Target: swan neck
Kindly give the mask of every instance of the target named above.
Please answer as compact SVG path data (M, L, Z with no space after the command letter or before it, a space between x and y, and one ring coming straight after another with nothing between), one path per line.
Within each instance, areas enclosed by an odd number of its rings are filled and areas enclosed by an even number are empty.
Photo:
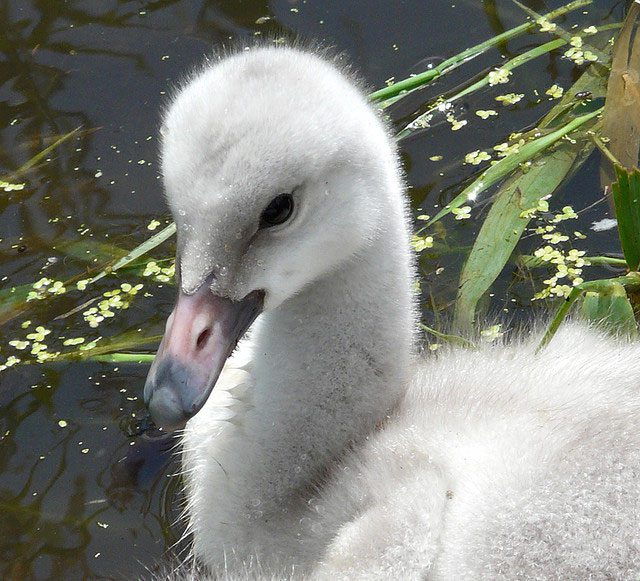
M254 382L232 422L210 423L206 416L189 431L185 440L185 468L191 475L188 481L191 491L190 525L194 532L194 552L208 563L226 562L235 551L240 561L253 553L265 564L289 554L302 569L320 555L313 553L323 542L306 542L314 536L306 528L309 504L351 447L362 442L383 423L404 394L412 366L416 310L412 285L414 275L406 216L396 196L375 239L347 263L306 287L302 292L262 316L254 332L252 370ZM214 392L214 410L217 396L223 406L223 394Z
M264 458L280 458L279 469L285 466L282 484L304 487L318 477L332 460L339 458L347 448L362 440L386 418L405 390L412 358L415 321L411 256L404 242L407 238L404 219L400 216L394 225L393 220L366 249L348 263L310 286L266 316L256 340L256 399L255 436L264 443Z

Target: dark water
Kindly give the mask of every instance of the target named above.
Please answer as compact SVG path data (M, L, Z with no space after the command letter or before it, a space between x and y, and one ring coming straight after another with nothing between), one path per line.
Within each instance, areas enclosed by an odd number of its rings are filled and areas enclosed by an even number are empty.
M168 218L158 177L156 129L161 108L172 85L216 46L252 42L255 36L302 35L343 49L373 88L420 71L431 58L450 55L524 21L523 12L508 0L317 1L167 0L5 0L0 3L0 176L10 177L25 161L77 126L81 130L20 178L27 184L21 192L0 192L0 277L3 289L34 282L44 276L62 280L85 271L95 256L75 258L60 249L64 243L88 239L132 248L150 235L147 223ZM177 514L177 465L169 459L171 442L144 430L144 410L140 398L146 372L145 365L95 363L19 365L0 373L0 576L4 579L132 579L157 563L180 531L171 525ZM539 118L550 106L529 98L536 88L544 90L554 82L568 87L580 71L557 54L537 60L518 72L509 90L527 94L527 99L500 116L453 133L446 122L405 141L401 149L417 214L449 200L478 168L461 164L467 152L488 147ZM53 344L64 337L110 335L141 329L149 336L160 332L174 296L170 286L145 282L146 297L140 293L127 311L93 330L77 315L52 323L54 317L126 280L103 279L87 296L71 291L56 301L46 301L2 326L0 362L17 352L9 343L41 324L52 330ZM433 322L453 299L463 251L423 260L426 319ZM508 309L509 318L529 315L534 282L510 267L497 285L492 310ZM581 209L601 200L595 155L555 198L553 206ZM540 39L529 34L494 50L430 89L429 96L453 87L469 76L540 43ZM621 18L624 2L601 1L570 16L563 24L585 26ZM469 245L479 224L471 220L447 227L450 247ZM611 231L589 236L589 250L593 255L619 249ZM577 227L587 231L591 222L607 216L607 203L599 203L582 213ZM471 97L460 110L497 108L490 89ZM530 0L527 5L542 13L561 3ZM20 327L25 319L34 321L27 331ZM433 155L444 155L441 163L428 160Z

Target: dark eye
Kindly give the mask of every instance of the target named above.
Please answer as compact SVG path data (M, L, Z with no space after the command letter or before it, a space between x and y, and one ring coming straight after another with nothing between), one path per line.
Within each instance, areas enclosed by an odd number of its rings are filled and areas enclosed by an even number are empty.
M268 205L263 212L260 219L260 228L267 228L281 224L288 220L293 211L294 203L292 195L284 193L276 196Z

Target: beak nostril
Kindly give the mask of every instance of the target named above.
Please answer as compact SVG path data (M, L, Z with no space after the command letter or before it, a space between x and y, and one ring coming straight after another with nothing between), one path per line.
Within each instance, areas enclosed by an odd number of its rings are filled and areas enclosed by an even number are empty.
M199 350L203 348L206 344L211 334L211 330L208 328L204 330L199 334L199 335L196 342L196 349Z

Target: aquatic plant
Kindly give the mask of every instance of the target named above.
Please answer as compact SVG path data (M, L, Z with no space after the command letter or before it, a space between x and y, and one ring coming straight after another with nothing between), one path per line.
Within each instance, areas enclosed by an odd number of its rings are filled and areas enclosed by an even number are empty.
M547 268L551 272L531 298L538 301L560 301L561 305L543 342L548 341L576 301L583 299L582 317L609 323L615 332L635 333L635 295L626 291L640 286L640 175L637 170L640 117L629 95L637 95L638 85L620 82L640 54L640 41L631 33L637 25L639 6L634 2L623 25L587 26L578 33L565 31L556 21L565 14L588 5L590 0L577 0L542 16L524 7L529 19L523 24L449 58L433 68L381 88L369 96L386 114L410 97L415 101L428 86L506 41L536 30L544 41L517 56L497 62L490 69L471 77L452 91L422 101L397 127L397 140L402 141L428 129L441 118L456 132L469 123L485 123L522 102L525 96L514 79L514 71L548 54L561 55L583 70L572 87L551 86L535 92L537 100L548 99L552 107L534 126L501 138L490 148L470 145L463 162L476 169L471 179L440 208L423 208L411 243L421 257L446 252L466 252L456 297L449 309L454 331L423 325L435 349L440 340L472 345L466 337L477 335L483 340L494 340L506 331L497 324L479 328L488 310L483 302L509 262L523 269ZM147 225L153 235L130 251L114 244L85 239L58 244L55 250L86 266L68 277L44 276L31 283L0 290L0 325L21 317L20 332L8 338L0 363L0 371L19 364L75 360L148 362L160 337L159 328L134 329L109 335L107 322L146 300L149 290L173 283L174 270L172 241L176 226L160 218ZM611 185L624 257L588 256L586 251L570 246L586 236L566 226L578 216L572 206L555 207L554 193L583 163L596 147L603 152L604 163L615 162L615 181ZM4 192L16 194L28 187L27 170L78 133L78 129L57 137L18 171L0 180ZM442 243L448 232L475 217L478 206L489 208L471 247L456 249ZM462 117L455 104L483 90L494 91L495 109L478 109ZM619 277L588 281L588 267L604 263L627 270ZM523 236L538 238L539 246L530 255L513 256ZM66 327L64 337L51 329ZM432 161L442 161L442 156L433 156Z

